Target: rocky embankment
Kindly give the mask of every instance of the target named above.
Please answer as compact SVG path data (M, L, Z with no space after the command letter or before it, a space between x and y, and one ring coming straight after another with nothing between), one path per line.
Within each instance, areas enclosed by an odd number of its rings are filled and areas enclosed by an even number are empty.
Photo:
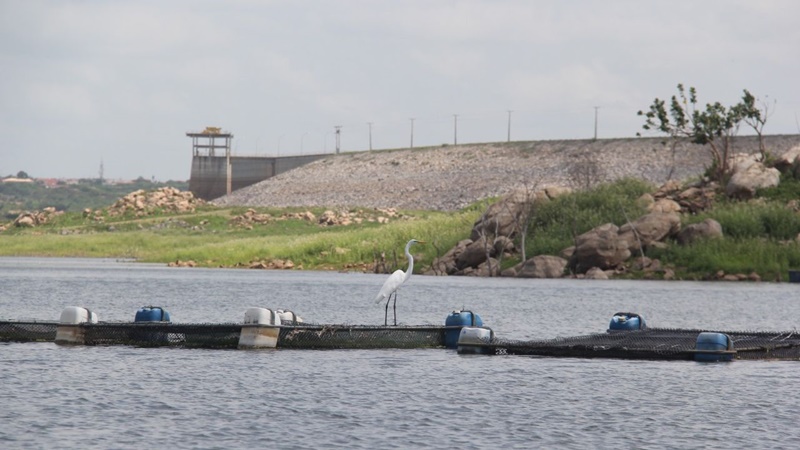
M637 203L649 213L619 226L613 223L601 224L575 237L574 244L561 250L560 255L536 255L529 259L523 255L519 264L501 271L501 260L506 257L513 257L522 251L515 246L515 238L524 233L529 222L539 207L568 192L568 188L553 187L535 191L519 191L505 196L491 205L474 224L470 237L459 242L443 256L436 259L425 273L435 275L497 276L535 278L558 278L569 276L580 278L605 279L632 271L642 272L645 278L673 279L675 275L673 268L664 266L659 260L645 257L646 250L653 248L667 248L671 245L689 245L700 240L721 238L725 235L721 224L710 217L701 222L682 226L684 218L712 208L717 195L723 191L730 199L753 200L759 189L777 187L781 181L781 173L797 175L800 168L800 145L796 145L766 165L761 154L735 154L730 161L730 178L724 187L715 181L699 180L686 186L675 180L670 180L653 193L645 193L637 199ZM719 270L704 278L731 281L747 280L760 282L761 278L757 272L728 274ZM792 200L785 206L796 212L798 208L798 200Z
M457 210L482 199L502 196L522 187L533 190L551 185L580 189L626 177L635 177L660 185L669 180L681 180L700 175L710 162L708 150L703 146L682 142L673 149L663 138L631 138L623 139L545 141L475 144L402 150L346 153L319 160L212 201L218 206L247 206L352 208L357 207L435 210ZM800 142L800 136L794 135L766 136L767 147L771 153L779 155ZM758 152L756 137L738 137L735 152Z

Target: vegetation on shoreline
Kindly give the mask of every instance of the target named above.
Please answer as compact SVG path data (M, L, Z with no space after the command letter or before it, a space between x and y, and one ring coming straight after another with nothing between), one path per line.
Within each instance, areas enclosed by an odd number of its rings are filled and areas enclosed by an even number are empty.
M365 221L345 226L326 226L298 217L307 210L294 208L259 208L251 210L257 214L271 217L270 221L244 226L235 219L248 212L246 207L222 208L206 205L191 213L176 214L157 211L145 218L131 215L113 216L104 211L101 222L80 213L65 213L36 228L11 227L0 234L0 256L38 256L131 258L144 262L167 263L178 261L193 261L200 267L248 267L251 263L277 260L292 261L296 268L334 270L353 268L368 270L370 265L384 253L388 268L405 264L402 247L411 235L427 241L432 245L419 247L415 253L424 261L432 261L438 249L448 248L467 235L473 222L481 214L479 208L471 208L455 213L424 211L407 211L386 223ZM323 209L313 208L308 210L317 217L325 213Z
M346 225L324 226L315 219L324 215L324 209L272 208L220 208L210 205L199 206L194 212L177 213L155 210L144 216L111 214L107 208L96 214L86 215L79 212L65 212L34 228L9 227L0 234L0 256L41 256L130 258L145 262L164 263L191 261L202 267L268 267L273 260L297 269L373 271L390 271L405 265L402 249L406 241L413 237L430 243L415 248L419 271L423 271L432 261L469 235L473 224L490 202L481 202L458 212L402 211L388 221L362 220ZM728 273L756 273L765 281L785 280L789 269L800 267L800 219L797 203L786 199L799 197L800 183L788 177L780 187L759 192L759 199L743 202L727 200L721 194L712 208L695 215L682 215L683 226L712 218L722 225L726 237L682 246L675 244L647 250L646 256L657 259L673 269L678 279L711 279L719 270ZM541 254L556 254L574 243L574 237L604 223L624 224L646 212L636 199L655 188L646 183L628 179L560 197L537 208L528 232L526 251L528 257ZM242 224L240 219L247 214L265 217L263 222ZM375 210L349 210L353 216L371 217ZM515 264L518 260L511 258L502 262L504 266ZM637 278L644 274L630 272L626 277ZM307 211L314 215L314 219L302 218Z
M0 183L0 224L4 220L12 220L22 211L40 210L46 207L53 207L60 211L78 212L86 208L100 208L110 205L118 198L138 189L151 190L168 185L183 190L188 189L188 183L171 181L167 183L152 182L141 177L133 182L122 184L108 184L99 179L81 179L75 184L58 183L53 187L47 187L39 182L21 183Z

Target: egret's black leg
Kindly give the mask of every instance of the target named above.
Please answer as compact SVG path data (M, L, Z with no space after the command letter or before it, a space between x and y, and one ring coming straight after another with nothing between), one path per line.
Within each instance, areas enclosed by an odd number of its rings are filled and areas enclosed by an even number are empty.
M394 297L393 307L394 317L394 325L397 326L396 311L396 302L397 292L395 292ZM387 305L388 307L388 304Z
M389 304L391 301L391 293L387 301L385 309L385 326L388 326L388 308Z

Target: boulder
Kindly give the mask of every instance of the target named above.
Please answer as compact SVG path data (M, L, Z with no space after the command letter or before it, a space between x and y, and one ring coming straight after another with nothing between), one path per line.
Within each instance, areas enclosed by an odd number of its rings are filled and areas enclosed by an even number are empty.
M331 226L336 224L336 213L330 210L326 210L320 217L318 223L325 226Z
M677 202L671 199L666 198L662 198L649 205L646 209L650 212L663 213L675 213L681 211L681 205Z
M520 231L520 218L524 205L508 199L493 203L480 218L474 223L470 237L474 242L482 236L500 236L513 237Z
M619 229L615 224L607 223L591 230L577 237L575 250L569 262L570 268L577 273L583 273L594 266L603 269L614 268L631 256L628 241L624 238L620 238Z
M669 180L661 186L660 186L655 195L656 198L661 198L668 195L673 192L680 190L682 186L680 182L676 180Z
M500 277L500 262L496 259L490 258L481 264L468 274L471 276L492 277Z
M544 192L549 199L554 199L561 196L572 193L572 189L567 187L552 185L554 186L547 186L544 188Z
M783 154L775 161L774 166L777 169L782 172L785 172L795 167L798 162L798 158L800 158L800 145L796 145Z
M607 274L601 269L597 267L593 267L586 271L585 279L604 280L609 279Z
M459 270L469 267L476 267L487 260L487 251L488 253L488 258L494 256L494 246L488 245L486 237L481 237L470 244L455 258L456 268Z
M497 202L489 206L482 216L474 223L470 238L476 240L481 236L504 236L513 238L521 229L524 213L538 203L548 201L552 198L568 193L570 189L550 186L543 190L533 191L526 189L519 189L507 195Z
M652 258L646 257L640 257L634 258L632 265L631 264L631 269L635 271L640 271L644 270L652 265Z
M649 210L655 202L654 198L650 193L645 193L640 196L636 201L637 206L641 207L641 208Z
M683 228L676 236L677 243L681 245L686 245L701 239L706 239L711 238L722 237L723 233L721 225L716 220L708 218L701 222L689 225Z
M619 228L619 239L628 242L628 249L632 252L639 251L642 247L646 247L650 245L654 242L661 241L667 237L674 235L680 230L680 216L675 213L664 213L654 212L645 215L635 220L634 222L626 224Z
M752 198L755 194L756 190L760 188L765 188L778 186L780 179L780 172L774 168L768 168L759 162L748 160L742 160L734 168L733 174L726 187L726 193L729 197L743 199Z
M445 275L443 274L451 275L455 274L458 270L456 263L456 258L465 251L468 246L474 242L468 238L464 240L460 241L443 256L435 259L434 260L429 270L425 272L426 274L437 275Z
M516 247L513 241L509 238L505 236L498 236L494 241L494 255L501 255L505 253L513 253Z
M545 255L538 255L523 262L515 267L515 276L522 278L561 278L568 263L566 259L557 256Z
M36 224L36 220L34 216L28 213L23 213L15 219L14 224L17 227L34 227Z

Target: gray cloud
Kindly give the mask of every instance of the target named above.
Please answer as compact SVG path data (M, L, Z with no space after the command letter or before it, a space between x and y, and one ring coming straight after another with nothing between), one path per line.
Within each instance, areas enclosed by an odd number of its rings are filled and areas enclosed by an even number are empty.
M408 146L411 117L415 118L415 146L453 142L453 114L458 114L459 143L505 140L508 110L512 110L512 139L586 138L593 134L594 106L600 106L600 137L634 136L642 124L635 111L646 108L654 97L671 97L678 82L697 87L702 101L736 102L743 88L778 101L766 132L797 133L798 85L800 30L793 22L800 16L800 4L789 0L644 2L638 1L425 1L381 2L346 0L282 2L240 1L49 2L7 1L0 3L0 125L5 144L0 151L0 176L24 170L34 176L95 177L102 158L108 178L155 177L160 180L189 178L190 143L183 133L216 125L233 132L236 154L291 154L333 150L333 125L342 125L343 150L364 150L368 144L368 122L373 122L373 144L377 149Z

